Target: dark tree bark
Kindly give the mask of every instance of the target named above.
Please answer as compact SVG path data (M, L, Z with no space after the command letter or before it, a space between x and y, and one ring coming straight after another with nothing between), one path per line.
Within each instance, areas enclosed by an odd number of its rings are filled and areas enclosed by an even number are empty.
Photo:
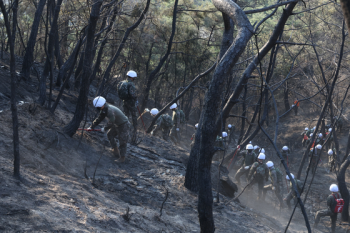
M46 100L46 80L49 74L53 75L52 72L54 64L53 53L54 48L55 44L55 34L57 26L57 23L60 11L61 4L63 0L57 0L57 3L55 7L54 14L51 27L49 34L49 41L47 49L47 56L46 58L44 70L40 79L40 86L39 90L40 90L38 102L40 105L44 105ZM51 87L51 82L50 85Z
M58 27L56 27L56 30L54 38L55 38L55 43L54 41L55 45L54 44L55 48L54 54L56 58L58 68L60 69L62 67L63 63L63 61L60 50L60 45L59 38Z
M24 56L22 67L22 74L24 78L26 81L30 81L30 67L32 66L33 60L33 54L37 35L41 17L44 7L46 3L46 0L40 0L37 6L33 23L29 39L27 43L26 52Z
M289 95L288 82L287 80L286 83L284 90L283 88L284 94L284 99L285 111L288 111L290 109L289 98L288 93Z
M119 8L115 9L115 10L113 15L108 29L106 30L105 37L101 44L96 60L94 67L93 73L92 73L90 82L92 82L95 78L98 71L99 71L102 60L102 57L105 46L107 43L108 35L112 28L117 15L118 9ZM95 46L97 46L96 44ZM95 55L95 52L94 53Z
M171 51L172 44L176 29L176 22L177 12L178 0L175 0L173 12L172 27L172 31L171 35L169 39L167 50L165 54L160 60L157 66L150 74L147 78L147 82L145 90L143 92L144 99L143 100L140 111L143 112L146 107L148 101L150 88L153 81L167 59Z
M79 89L80 85L81 78L81 74L83 67L83 63L85 55L84 52L86 49L85 47L84 50L81 52L79 62L75 72L74 78L75 77L74 87L77 91Z
M20 178L20 163L19 144L18 123L18 119L16 99L16 73L15 68L16 64L15 59L15 42L16 30L17 20L18 0L13 0L12 11L12 32L11 30L11 26L9 21L9 17L4 4L3 0L0 0L0 6L3 16L5 23L6 31L9 39L8 41L10 49L10 63L11 85L11 110L12 114L13 136L14 160L14 175L16 178Z
M186 174L185 179L185 187L190 190L194 192L198 192L199 188L198 181L198 163L199 159L200 141L200 137L196 136L195 139L195 144L191 150L189 160L187 164ZM232 20L228 14L222 13L224 24L224 29L222 41L220 50L219 59L221 59L228 49L229 49L233 42L233 36L234 24ZM205 76L203 74L207 74L216 68L216 63L211 68L204 73L200 75L195 79ZM194 80L179 96L183 95L186 90L188 90L191 84L194 85ZM200 136L198 128L196 134ZM199 124L201 124L201 120L200 118ZM174 101L170 102L173 103Z
M217 120L221 123L220 119L217 119L217 109L220 104L223 90L226 83L222 77L229 77L232 68L240 57L253 34L253 28L245 14L237 4L232 1L217 0L213 0L213 3L218 10L228 15L234 22L237 27L237 35L234 41L223 57L220 60L215 70L207 92L205 98L205 104L201 116L200 124L197 131L197 135L201 135L199 141L200 145L199 148L198 175L198 184L199 188L198 201L198 209L201 232L214 232L215 228L212 211L213 198L212 196L211 173L210 171L212 158L215 152L214 147L216 136L221 127L218 128L216 122Z
M125 45L130 33L136 28L138 27L141 22L144 18L149 8L150 2L150 0L147 0L146 5L144 9L136 23L134 24L125 31L123 38L117 50L117 51L112 59L109 64L105 71L102 82L99 89L99 93L102 93L104 86L108 81L110 76L110 73L116 61Z
M64 90L69 81L69 79L73 71L75 64L77 60L78 54L82 44L82 39L80 39L74 49L72 53L64 64L59 71L59 73L57 79L61 80L64 79L64 84L63 84L55 102L50 110L53 114L60 100ZM69 73L66 77L66 75L69 69L70 71Z
M69 136L73 136L78 128L84 116L87 105L88 95L90 83L90 78L92 71L91 71L93 56L92 58L93 53L92 48L94 44L94 36L98 19L99 17L99 13L103 0L94 0L92 5L89 22L87 29L87 40L85 48L83 67L82 78L82 83L79 94L75 112L73 118L68 125L64 127L63 131L69 135Z
M341 215L342 221L344 221L348 222L349 220L349 203L350 197L349 192L346 185L345 178L346 173L345 175L346 170L350 164L350 157L349 155L345 161L344 161L340 167L339 172L337 176L337 178L339 190L343 199L344 199L344 207Z
M346 0L340 0L341 6L344 16L348 29L348 30L350 34L350 1Z
M339 147L339 143L336 130L334 128L334 132L332 132L333 136L333 140L335 145L337 158L337 162L340 162L339 154L340 152ZM335 121L334 117L333 104L332 106L333 100L330 104L330 110L331 124L334 125L335 125L334 122Z
M243 100L242 106L242 110L243 114L242 112L241 126L240 135L238 140L238 144L240 144L243 138L245 125L246 118L245 120L246 112L246 99L247 93L248 91L247 86L246 84L245 88Z
M61 41L62 46L61 47L61 54L63 61L68 55L68 42L69 26L69 21L67 18L63 24L63 29Z
M349 131L348 138L346 150L346 153L344 157L343 162L345 161L346 155L349 155L350 151L350 129Z

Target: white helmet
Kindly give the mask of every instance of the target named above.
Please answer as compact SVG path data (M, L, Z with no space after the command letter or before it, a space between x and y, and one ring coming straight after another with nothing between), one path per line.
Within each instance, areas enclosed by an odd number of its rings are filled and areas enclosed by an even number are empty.
M106 100L105 98L101 96L96 96L98 97L94 98L93 103L94 107L96 107L96 108L104 106L105 102L106 104Z
M199 125L198 122L196 125L195 123L195 128L197 129Z
M313 129L314 131L316 128L316 126L314 126Z
M247 150L253 150L254 148L252 144L248 144L246 147Z
M311 133L310 136L311 138L313 135L313 133Z
M329 190L332 192L338 192L339 190L338 186L335 184L333 184L331 185Z
M135 71L131 70L127 72L127 76L132 78L136 78L137 77L137 73Z
M272 161L268 161L266 164L268 168L270 168L274 166L274 163Z
M332 128L329 128L328 131L331 132L332 130Z
M319 144L315 147L318 149L322 149L322 145L320 144Z
M232 128L232 125L230 124L228 124L228 128Z
M263 147L260 151L260 153L265 153L265 151Z
M258 159L265 160L265 156L266 157L264 153L260 153L258 157Z
M330 149L329 148L328 155L333 155L333 151L334 150Z
M227 132L222 132L222 136L223 138L227 137Z
M152 108L154 109L151 109L150 114L153 116L157 115L159 112L160 111L156 108Z
M254 148L254 150L261 148L257 145L255 145Z
M305 131L308 131L309 130L307 126L305 129Z
M289 180L290 180L289 176L287 175L286 174L286 179ZM294 179L294 175L291 173L290 173L292 178Z
M287 146L283 146L282 150L287 151L288 149L288 147Z
M321 137L323 136L321 132L318 136Z
M175 103L173 103L170 107L170 109L173 109L177 108L177 104Z

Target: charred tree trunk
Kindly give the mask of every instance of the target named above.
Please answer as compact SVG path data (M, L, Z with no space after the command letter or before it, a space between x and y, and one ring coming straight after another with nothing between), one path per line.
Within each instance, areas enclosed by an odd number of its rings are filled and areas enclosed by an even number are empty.
M64 84L63 84L55 102L50 110L53 114L58 104L63 93L64 89L67 85L69 81L71 75L73 71L75 64L77 60L78 54L82 44L82 40L81 38L75 47L72 53L64 64L59 71L59 73L57 79L61 80L63 79L64 80ZM69 69L70 71L69 73L66 77L66 75Z
M348 138L347 142L346 153L342 162L344 162L347 156L348 154L349 156L350 150L350 129L349 131Z
M87 102L90 83L90 77L92 72L91 69L93 57L92 58L93 53L92 49L94 44L94 36L98 19L99 17L99 13L103 0L94 0L92 5L89 22L87 29L87 40L85 48L83 67L82 80L82 84L80 90L75 112L73 118L69 124L63 128L64 132L71 136L73 136L78 128L84 116L87 106Z
M286 81L286 84L284 90L284 99L285 111L288 111L290 108L289 101L288 92L289 94L288 87L288 81Z
M65 20L65 22L63 24L63 29L61 43L62 44L61 49L61 55L63 60L65 60L68 55L68 42L69 26L69 20Z
M37 6L33 23L29 39L27 43L26 52L24 56L22 67L22 74L24 78L26 81L30 81L30 69L32 65L33 61L33 54L36 41L36 39L39 27L41 17L44 7L46 3L46 0L40 0Z
M344 206L343 210L341 214L342 221L344 221L348 222L349 220L349 203L350 197L349 192L346 185L345 178L346 173L345 175L346 170L350 164L350 157L349 155L345 161L344 161L340 167L339 172L337 176L337 178L339 190L343 199L344 199Z
M58 27L56 27L56 30L54 38L55 38L55 43L54 41L55 45L54 44L55 48L54 54L56 58L58 68L60 69L62 67L63 63L63 61L60 50L60 45L59 38Z
M13 137L14 159L14 175L16 178L20 178L20 163L19 144L18 123L18 119L16 99L16 73L15 68L16 64L15 59L15 40L16 32L17 18L18 0L14 0L12 3L12 32L11 30L11 26L9 21L9 17L5 7L4 2L0 0L0 6L3 16L8 37L8 41L10 49L10 62L11 84L11 109L12 115Z
M116 10L115 8L114 14L112 17L111 22L108 29L106 30L105 37L101 44L96 60L94 67L93 73L92 73L90 82L91 82L95 79L97 72L101 71L100 70L100 66L102 61L102 57L105 45L107 44L108 35L112 28L117 15L118 7ZM96 51L95 49L94 53L94 55ZM96 44L95 46L97 46ZM102 27L101 28L102 30Z
M198 182L199 186L198 203L198 210L201 232L206 233L211 233L215 231L212 209L213 201L211 179L211 173L210 171L212 158L215 152L214 148L216 136L219 132L221 128L221 119L217 117L218 106L220 106L222 94L226 83L222 77L229 77L232 68L236 63L243 52L248 42L252 36L254 30L247 17L238 5L232 1L217 0L213 0L213 3L218 10L228 15L234 22L237 27L237 35L234 41L223 57L219 61L214 73L207 92L206 93L204 107L201 116L201 120L197 132L200 136L199 156L198 167Z
M84 52L86 49L85 47L84 50L81 52L79 62L75 72L74 78L75 77L74 87L77 91L79 89L80 85L81 78L81 74L83 67L83 63L85 55Z
M40 105L44 105L46 100L46 80L50 72L51 74L53 69L54 63L54 59L52 59L53 55L53 52L55 44L55 34L57 26L58 26L57 23L60 11L61 4L63 0L58 0L56 5L55 7L54 14L51 27L49 34L49 41L47 49L46 60L44 70L41 77L40 82L40 92L38 102ZM46 23L49 24L48 20Z
M240 145L241 141L242 141L244 133L245 124L246 118L245 120L246 112L246 103L247 89L247 85L245 85L244 98L243 96L242 112L243 112L241 120L241 126L240 135L238 141L238 145Z
M350 2L347 0L340 0L341 6L344 16L348 29L349 33L350 33Z
M190 190L194 192L198 192L199 188L198 181L198 163L199 159L200 141L200 136L195 136L195 144L191 150L190 155L187 166L185 180L185 187ZM227 14L223 13L222 16L223 16L224 26L225 27L221 46L219 58L221 58L230 47L233 41L233 23L231 19ZM194 84L193 80L191 83L179 96L183 95L188 90L190 86ZM216 66L215 63L209 70L202 74L203 78L204 74L211 72ZM162 109L164 112L166 107L170 106L170 104L175 102L174 100ZM197 129L196 135L200 135L200 131L201 130ZM201 126L202 114L199 121L199 125ZM162 113L158 113L156 117ZM148 130L152 129L150 126ZM155 119L151 122L154 123ZM201 77L200 75L197 78Z
M146 107L149 96L149 92L153 81L167 59L171 51L172 44L176 29L176 22L177 12L178 0L175 0L173 12L172 27L172 31L171 35L169 39L167 50L165 54L160 60L157 66L150 74L147 78L147 82L145 90L143 92L144 99L143 100L140 111L143 112Z

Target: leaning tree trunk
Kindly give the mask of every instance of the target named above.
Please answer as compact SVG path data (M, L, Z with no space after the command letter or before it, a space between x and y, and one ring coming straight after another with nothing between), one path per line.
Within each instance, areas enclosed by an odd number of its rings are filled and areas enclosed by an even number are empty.
M343 199L344 199L344 206L343 210L341 214L342 221L344 221L348 222L349 220L349 201L350 197L349 192L346 185L345 178L346 173L345 175L346 170L350 164L350 157L349 155L345 161L344 161L340 167L339 172L337 176L337 178L339 190Z
M73 51L67 60L60 69L58 74L57 79L64 80L64 82L58 95L53 105L50 110L52 114L55 110L62 96L64 90L68 84L71 74L73 71L75 64L77 60L79 51L83 42L82 41L82 37L77 43ZM68 71L70 71L68 75L67 74Z
M233 43L219 62L215 70L208 90L205 97L205 104L201 116L201 123L197 131L200 135L200 144L198 168L198 182L199 186L198 203L198 210L201 232L214 232L215 230L213 215L213 203L211 179L211 173L210 171L212 158L215 152L214 148L216 136L221 128L222 127L217 127L217 111L220 104L223 90L225 86L225 80L221 77L229 77L231 70L240 57L253 34L253 28L245 14L237 4L232 1L217 0L213 0L213 3L218 10L228 15L234 22L237 27L237 35Z
M75 112L73 118L68 125L65 126L63 130L70 136L73 136L78 128L84 116L87 105L90 81L90 77L92 72L91 69L92 65L93 57L92 58L93 53L92 49L94 44L94 36L98 19L99 17L99 13L103 0L94 0L92 5L89 22L87 29L87 40L85 48L83 67L82 76L82 83L79 94Z
M46 3L46 0L40 0L37 6L33 23L29 39L27 44L26 51L26 52L23 59L22 70L22 74L25 80L28 81L30 80L30 67L32 66L33 60L33 54L36 41L36 39L39 27L41 17L44 7Z
M289 91L288 86L288 81L286 81L286 85L283 91L284 91L284 99L285 111L288 111L290 108L288 94L289 92L288 89Z
M198 184L198 162L199 158L200 140L200 136L196 136L194 145L191 150L189 160L187 166L185 180L185 187L190 190L197 193L199 189ZM232 44L233 40L233 35L234 25L232 20L226 13L222 13L224 24L224 29L222 41L221 45L219 58L221 59L222 57ZM178 97L184 95L185 90L189 90L190 86L194 84L193 80L190 85L187 87L185 89ZM205 73L208 73L216 67L214 65L210 69L198 77L203 77ZM165 111L166 105L155 118L162 113L161 112ZM200 135L199 129L197 129L196 135ZM199 121L199 125L201 125L201 118ZM174 100L170 103L176 102ZM148 130L152 129L150 126ZM152 123L156 121L154 119Z
M13 136L14 158L14 176L19 179L20 175L20 163L19 144L18 123L18 119L16 99L16 76L15 65L16 67L15 58L15 38L16 32L17 18L18 0L14 0L12 3L12 13L13 11L12 20L12 33L11 30L11 26L9 20L8 14L6 10L5 6L2 0L0 0L0 6L5 24L7 35L9 39L8 41L10 48L10 63L11 85L11 110L12 114Z
M245 87L244 98L243 96L242 112L243 112L241 120L241 128L239 138L238 140L238 144L239 146L243 138L245 125L246 118L245 120L246 112L246 102L245 102L248 90L247 92L247 84Z
M100 49L99 49L98 53L94 67L91 77L90 83L91 82L95 79L96 75L100 68L100 65L102 61L102 57L105 46L107 44L108 38L109 33L113 27L114 22L116 18L118 10L118 8L116 8L113 15L109 26L107 30L106 29L105 37L101 43ZM96 51L97 50L94 50L94 55ZM97 46L96 44L95 46ZM102 27L101 28L102 30Z

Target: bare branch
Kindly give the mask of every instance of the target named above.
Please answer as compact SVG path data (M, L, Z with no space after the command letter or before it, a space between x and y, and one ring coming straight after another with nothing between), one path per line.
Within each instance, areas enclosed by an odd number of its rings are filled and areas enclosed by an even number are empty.
M276 8L278 8L280 6L286 5L292 3L298 2L298 0L294 0L290 1L279 3L266 7L258 9L257 9L252 10L244 11L245 14L251 14L263 12Z

